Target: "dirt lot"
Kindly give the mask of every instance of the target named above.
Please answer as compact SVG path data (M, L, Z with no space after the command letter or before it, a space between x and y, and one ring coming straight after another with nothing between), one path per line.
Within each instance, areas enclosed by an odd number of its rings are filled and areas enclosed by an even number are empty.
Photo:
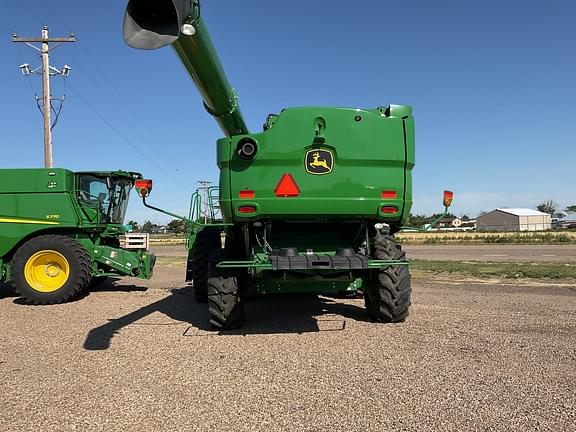
M127 278L102 287L79 301L63 305L35 307L22 305L6 286L0 288L0 431L104 430L109 431L141 430L296 431L361 431L574 430L576 423L576 288L561 284L535 284L495 285L465 282L415 281L412 314L403 324L383 325L366 321L362 299L340 300L313 296L281 297L253 300L247 305L248 323L241 332L209 333L205 305L196 305L183 281L183 270L163 267L149 283Z

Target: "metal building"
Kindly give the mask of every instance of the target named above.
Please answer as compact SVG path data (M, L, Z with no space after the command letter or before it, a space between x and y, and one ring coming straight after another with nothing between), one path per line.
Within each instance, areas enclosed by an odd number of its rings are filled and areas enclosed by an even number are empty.
M477 231L538 231L551 229L551 217L549 214L530 209L520 209L503 208L496 209L477 218Z

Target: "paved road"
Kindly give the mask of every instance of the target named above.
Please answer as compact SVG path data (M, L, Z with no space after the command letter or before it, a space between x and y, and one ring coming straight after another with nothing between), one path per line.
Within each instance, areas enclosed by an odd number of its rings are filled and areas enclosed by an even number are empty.
M406 245L405 249L409 258L415 259L469 261L505 261L528 262L532 261L541 262L576 262L576 245L454 245L414 246ZM184 246L161 246L151 248L158 256L186 256L187 252Z
M253 300L248 305L247 325L242 331L220 334L208 332L205 306L196 304L182 282L182 271L160 267L153 280L146 283L125 279L114 285L104 285L80 301L62 305L35 307L21 305L6 287L0 287L0 431L143 431L150 430L285 431L461 431L466 430L547 431L574 430L576 419L576 289L559 285L510 285L450 284L437 281L415 282L411 317L403 324L383 325L367 322L361 300L336 300L307 296Z
M438 245L436 246L405 246L408 257L414 259L468 261L498 261L521 262L576 262L576 245Z

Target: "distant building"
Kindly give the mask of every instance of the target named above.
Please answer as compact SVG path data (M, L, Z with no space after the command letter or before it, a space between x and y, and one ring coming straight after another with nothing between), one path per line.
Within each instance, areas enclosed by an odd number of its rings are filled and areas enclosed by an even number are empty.
M477 231L538 231L551 229L551 217L549 214L530 209L496 209L477 218Z
M440 228L450 228L457 227L461 225L461 220L454 216L446 216L438 221L437 227Z

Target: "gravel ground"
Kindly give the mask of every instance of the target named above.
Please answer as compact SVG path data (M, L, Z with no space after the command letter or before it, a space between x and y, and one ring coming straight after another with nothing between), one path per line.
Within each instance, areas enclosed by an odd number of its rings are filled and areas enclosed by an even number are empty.
M411 317L403 324L385 325L366 322L362 300L337 300L313 296L281 297L253 300L247 304L247 324L241 332L209 333L205 306L195 304L183 282L183 270L158 268L153 281L122 279L113 284L105 284L78 302L53 306L24 306L5 286L0 288L0 431L134 431L155 430L280 431L576 431L576 288L562 285L498 285L415 280Z

